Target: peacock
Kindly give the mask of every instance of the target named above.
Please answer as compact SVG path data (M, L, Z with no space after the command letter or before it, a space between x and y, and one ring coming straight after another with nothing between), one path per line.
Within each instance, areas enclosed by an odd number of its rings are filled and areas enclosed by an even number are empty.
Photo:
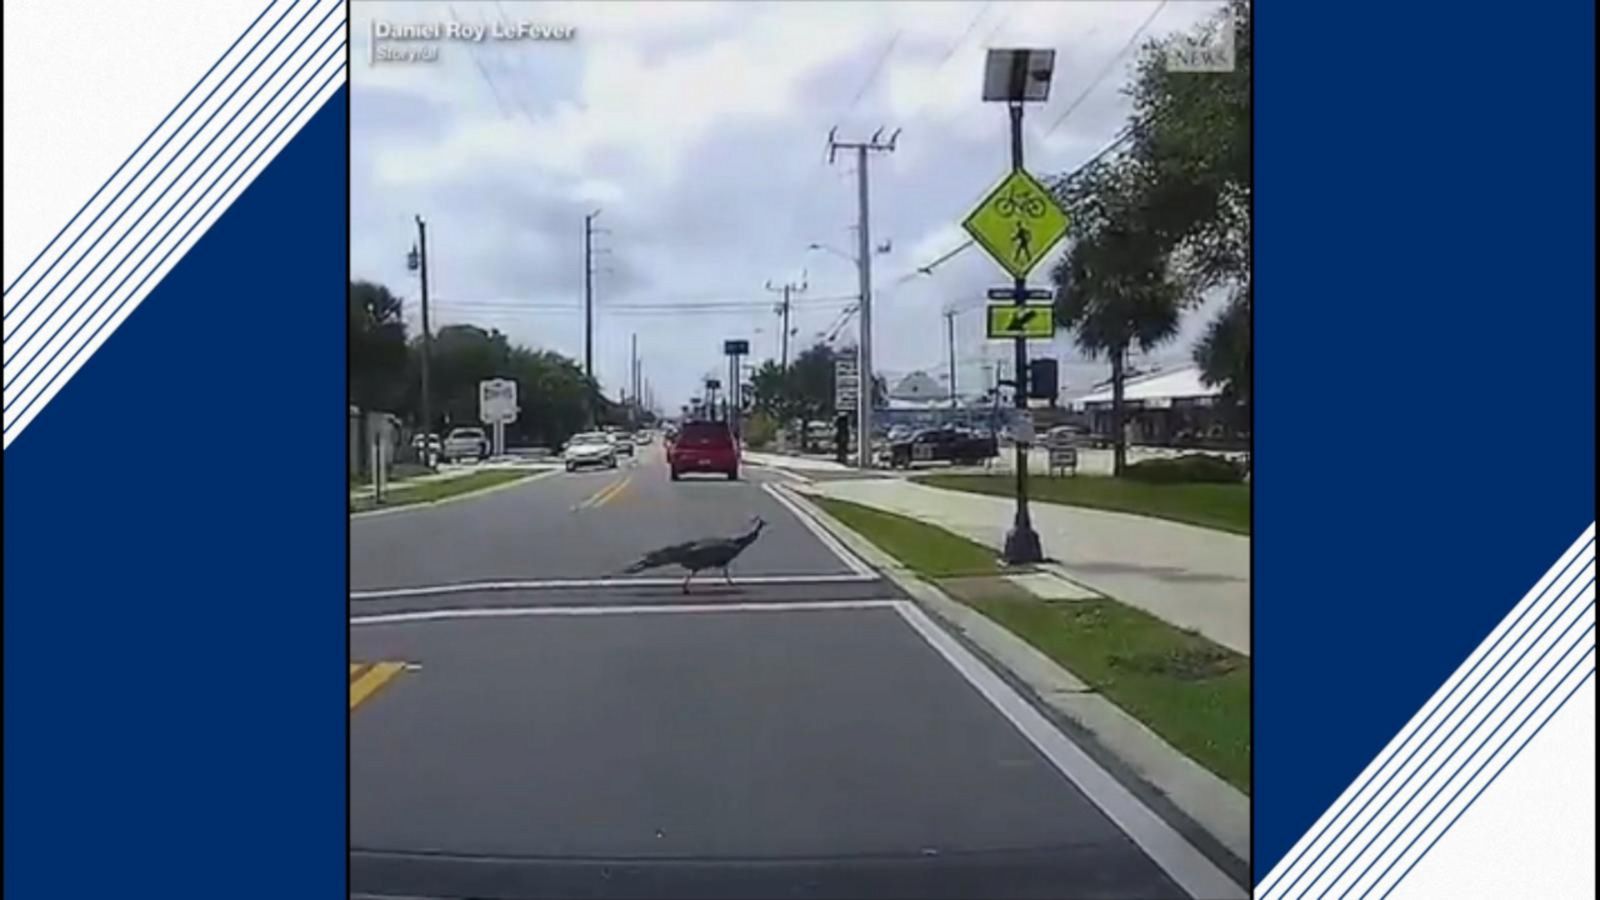
M678 565L688 572L682 584L682 592L688 595L690 579L701 570L720 569L727 583L733 583L728 570L729 565L749 546L757 539L766 523L759 517L753 517L749 530L733 538L715 538L690 541L652 551L622 571L626 574L633 574L660 567Z

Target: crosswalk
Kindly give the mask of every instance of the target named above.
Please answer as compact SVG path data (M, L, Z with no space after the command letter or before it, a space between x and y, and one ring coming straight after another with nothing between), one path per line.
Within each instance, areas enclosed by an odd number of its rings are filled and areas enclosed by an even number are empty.
M407 669L407 664L399 662L375 662L371 663L351 663L349 667L350 705L352 711Z

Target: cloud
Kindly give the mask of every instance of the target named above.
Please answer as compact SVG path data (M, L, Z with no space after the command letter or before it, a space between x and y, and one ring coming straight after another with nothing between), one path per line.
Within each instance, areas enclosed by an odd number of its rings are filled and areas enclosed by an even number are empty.
M413 296L417 277L404 267L418 212L430 222L435 297L456 304L449 316L477 316L520 341L582 357L582 317L556 307L582 297L582 215L602 207L597 295L596 370L609 390L627 381L628 336L636 332L659 398L682 403L717 359L723 337L749 337L758 352L776 353L776 329L765 281L809 275L811 289L792 314L802 344L837 321L844 304L821 300L856 292L856 272L846 259L805 249L815 241L855 254L856 178L851 155L826 162L827 129L858 141L879 127L903 129L894 154L872 154L871 223L874 242L893 241L893 252L875 258L877 360L884 369L910 369L944 361L943 307L982 304L982 290L1003 276L980 252L968 251L924 278L901 278L965 240L958 222L1009 165L1004 108L978 100L983 53L990 46L1052 46L1058 51L1051 103L1028 109L1027 162L1035 172L1057 172L1077 164L1111 140L1126 116L1126 62L1106 68L1154 6L1130 2L860 3L403 3L352 5L352 270ZM366 65L368 22L449 21L524 21L577 28L573 41L442 45L437 63ZM981 315L958 316L958 343L974 375L983 351ZM1213 8L1203 4L1170 4L1161 11L1155 33L1201 18ZM701 303L673 317L636 311L641 303ZM704 307L707 301L751 303L745 311ZM1076 100L1067 120L1049 130Z

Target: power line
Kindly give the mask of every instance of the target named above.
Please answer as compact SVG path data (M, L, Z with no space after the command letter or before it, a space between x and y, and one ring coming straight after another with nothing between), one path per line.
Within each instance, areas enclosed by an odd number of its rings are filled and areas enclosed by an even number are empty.
M1050 186L1057 189L1069 183L1081 175L1097 162L1132 137L1134 133L1133 126L1129 125L1124 127L1115 138L1070 172L1053 181ZM932 270L973 246L976 242L969 238L961 244L930 262L900 276L894 283L899 284L912 280L918 275L933 275Z
M1143 33L1167 5L1168 0L1161 0L1146 18L1133 32L1122 47L1068 106L1062 114L1042 136L1047 137L1057 129L1094 91L1124 57Z
M1086 88L1071 102L1063 113L1045 133L1043 137L1048 137L1065 121L1100 84L1134 45L1140 36L1166 6L1169 0L1161 0L1146 18L1132 33L1123 46L1101 70ZM1057 180L1053 186L1058 188L1074 179L1133 135L1131 126L1127 126L1108 144L1071 172ZM896 279L894 284L902 284L914 279L919 275L932 275L932 270L970 248L975 242L969 239L926 264L917 267ZM976 203L983 195L979 194L972 202Z
M503 117L508 118L512 117L500 95L500 91L476 54L469 50L467 54L488 86ZM457 24L463 24L461 19L457 13L454 4L448 4L448 11Z

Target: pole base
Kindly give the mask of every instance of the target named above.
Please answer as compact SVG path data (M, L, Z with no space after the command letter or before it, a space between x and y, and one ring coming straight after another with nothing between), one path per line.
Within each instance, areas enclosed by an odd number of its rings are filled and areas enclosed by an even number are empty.
M1006 534L1003 557L1008 564L1015 565L1039 563L1045 561L1038 533L1027 525L1014 525Z

